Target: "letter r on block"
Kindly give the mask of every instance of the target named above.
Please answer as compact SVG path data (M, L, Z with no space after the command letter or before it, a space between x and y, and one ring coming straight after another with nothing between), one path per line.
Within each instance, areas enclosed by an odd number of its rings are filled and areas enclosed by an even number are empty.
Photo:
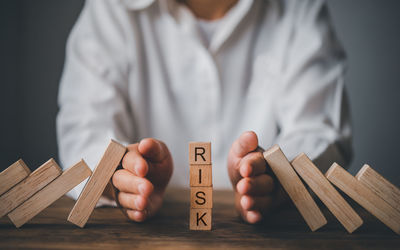
M211 143L209 142L190 142L189 145L189 164L192 165L200 165L207 164L207 165L211 164Z

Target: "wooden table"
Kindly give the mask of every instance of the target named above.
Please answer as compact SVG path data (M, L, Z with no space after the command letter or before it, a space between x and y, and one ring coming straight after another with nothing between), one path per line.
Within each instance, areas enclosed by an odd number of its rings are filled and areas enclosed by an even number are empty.
M163 208L158 216L144 223L135 223L128 221L118 208L96 208L85 228L81 229L65 220L75 201L65 197L59 200L21 228L17 230L5 216L0 221L0 249L19 248L72 248L76 249L105 248L152 248L226 248L268 248L325 249L329 248L336 249L346 248L367 249L400 249L400 237L394 233L360 207L353 205L364 220L364 225L352 234L348 234L326 209L322 210L327 216L328 224L316 232L311 232L295 208L291 207L286 208L272 216L263 223L256 225L249 225L240 220L233 207L233 193L228 191L214 191L213 226L213 231L188 231L189 203L189 193L185 190L173 190L167 195Z

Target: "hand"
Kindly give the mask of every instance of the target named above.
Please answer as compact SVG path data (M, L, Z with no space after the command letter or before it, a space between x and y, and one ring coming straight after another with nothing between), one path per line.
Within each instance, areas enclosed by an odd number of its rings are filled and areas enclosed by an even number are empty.
M151 138L141 140L139 143L128 145L127 152L122 161L122 169L116 171L113 176L112 180L113 184L118 190L117 201L124 211L128 218L137 222L141 222L155 215L162 205L163 194L172 174L173 168L173 163L171 155L166 145L162 142Z
M256 223L260 221L264 215L281 204L286 200L285 193L276 182L272 175L271 171L263 157L263 150L258 145L258 140L257 135L253 132L245 132L234 142L230 150L228 158L228 171L235 193L235 202L236 208L241 215L243 219L249 223Z

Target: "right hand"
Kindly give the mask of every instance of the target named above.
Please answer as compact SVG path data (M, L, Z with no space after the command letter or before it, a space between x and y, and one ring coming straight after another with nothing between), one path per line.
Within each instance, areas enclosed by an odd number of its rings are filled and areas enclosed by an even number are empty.
M157 211L161 208L164 192L172 174L173 168L173 163L171 155L168 149L164 143L155 139L147 138L142 140L138 143L127 146L127 152L122 161L122 169L116 171L113 176L112 180L113 184L118 190L117 201L129 219L137 222L141 222L155 215Z

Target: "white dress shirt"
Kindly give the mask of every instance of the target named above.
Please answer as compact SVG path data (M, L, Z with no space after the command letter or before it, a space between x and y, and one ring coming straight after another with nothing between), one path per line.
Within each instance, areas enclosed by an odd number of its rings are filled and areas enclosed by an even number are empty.
M344 53L333 31L325 2L316 0L305 1L241 0L219 21L208 42L202 33L196 18L187 7L173 0L88 0L68 39L65 65L59 92L60 109L57 120L57 130L61 163L66 169L82 157L93 170L111 138L128 145L149 136L164 141L171 151L174 162L174 170L170 186L189 187L188 141L212 141L213 183L215 188L231 188L226 165L228 152L231 145L244 131L252 130L257 133L261 147L266 148L278 143L289 159L304 151L324 172L333 161L346 165L351 160L351 126L343 79L345 68ZM74 197L78 196L83 187L83 183L69 193Z

